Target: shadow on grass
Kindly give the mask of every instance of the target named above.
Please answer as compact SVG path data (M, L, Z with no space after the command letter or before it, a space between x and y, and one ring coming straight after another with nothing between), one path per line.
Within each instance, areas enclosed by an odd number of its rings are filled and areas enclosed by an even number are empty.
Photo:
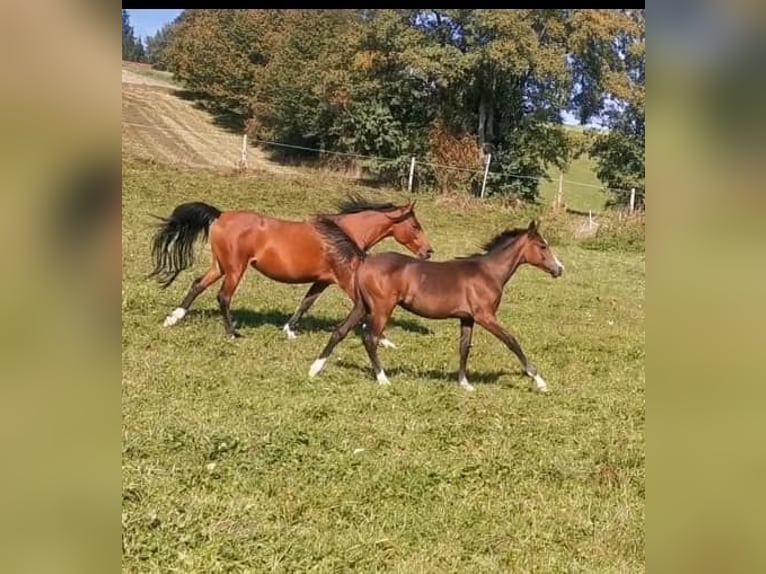
M236 328L257 328L267 325L282 328L293 314L274 310L264 311L245 309L231 310L231 312ZM297 332L325 332L329 335L343 320L346 316L340 316L331 318L324 316L313 316L308 314L303 316L298 325ZM394 318L389 322L387 332L392 326L400 328L406 331L421 334L430 334L431 330L411 319L402 319ZM187 317L202 317L220 321L223 326L220 312L216 310L204 309L190 309ZM354 336L359 337L359 327L354 333L350 333L348 337Z
M397 367L387 368L383 367L391 380L397 377L425 379L437 383L458 385L458 370L446 371L434 369L423 370L419 369L414 370ZM511 371L498 370L481 372L479 371L473 372L469 370L468 379L471 384L490 384L497 385L500 377L515 378L517 374L519 378L524 374ZM364 374L371 382L375 381L371 365L355 363L341 359L336 361L335 365L344 369L356 371ZM386 352L395 353L397 349L384 351ZM516 386L515 383L509 386Z
M181 89L173 91L173 95L181 99L192 102L194 107L209 114L215 125L233 134L242 135L245 125L245 117L234 112L219 110L214 107L204 94L188 90Z

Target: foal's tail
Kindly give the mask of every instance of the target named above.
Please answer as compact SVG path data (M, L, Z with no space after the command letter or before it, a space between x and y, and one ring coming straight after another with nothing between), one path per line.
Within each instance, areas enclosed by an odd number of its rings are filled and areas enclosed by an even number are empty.
M210 226L214 220L220 216L222 212L213 206L200 202L191 202L178 205L173 211L169 218L158 217L162 222L153 239L151 252L155 267L148 277L156 277L163 288L167 287L175 280L179 273L193 264L194 260L193 245L201 232L207 240Z

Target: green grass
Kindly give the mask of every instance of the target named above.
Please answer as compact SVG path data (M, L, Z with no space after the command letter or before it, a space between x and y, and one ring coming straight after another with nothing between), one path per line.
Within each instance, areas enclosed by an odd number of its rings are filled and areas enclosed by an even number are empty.
M555 249L568 271L556 281L536 269L522 268L508 286L498 315L545 377L552 392L548 395L533 393L515 358L487 332L477 328L469 361L469 379L478 387L474 394L460 390L456 378L459 325L454 321L427 321L397 309L386 333L399 347L380 351L392 386L377 386L357 334L340 344L320 377L309 382L307 371L335 325L347 314L351 304L336 287L327 291L301 323L298 340L288 341L280 329L308 287L277 284L250 269L233 299L233 314L244 339L226 340L212 288L198 299L187 318L173 328L162 328L163 317L179 303L191 280L208 266L207 248L200 246L197 264L164 292L148 279L152 214L166 215L181 201L202 200L222 208L249 208L292 219L330 208L343 192L356 188L329 178L233 177L128 162L123 164L123 565L126 572L570 572L636 572L644 570L644 253L590 251L571 243ZM526 217L475 201L461 208L425 195L418 202L417 213L441 259L473 251L481 241L505 226L527 223ZM357 189L400 201L404 194ZM388 239L375 251L400 248Z
M595 213L601 213L605 208L605 204L609 197L606 192L600 189L601 184L594 174L595 166L595 160L585 155L573 161L564 175L563 192L565 205L569 208L585 213L591 210ZM550 182L544 180L540 182L540 198L543 203L548 205L553 202L558 192L559 170L554 168L549 171Z

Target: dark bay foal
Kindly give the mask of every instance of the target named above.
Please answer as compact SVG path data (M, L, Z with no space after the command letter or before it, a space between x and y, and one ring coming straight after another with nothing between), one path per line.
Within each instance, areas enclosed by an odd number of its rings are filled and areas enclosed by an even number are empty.
M553 253L539 231L537 222L532 221L527 228L505 230L483 245L484 253L442 262L430 262L391 252L366 256L356 271L356 299L354 307L342 324L336 328L326 346L309 370L309 376L314 377L322 370L334 348L357 325L364 319L369 327L363 330L363 341L379 384L390 384L378 357L377 346L380 337L397 305L417 315L432 319L459 319L461 327L459 349L460 359L458 376L461 387L467 390L475 389L467 380L466 367L474 324L479 324L503 342L519 359L526 374L533 378L539 391L547 392L547 384L528 360L516 338L500 325L496 317L505 285L520 266L527 263L558 277L563 273L564 267Z

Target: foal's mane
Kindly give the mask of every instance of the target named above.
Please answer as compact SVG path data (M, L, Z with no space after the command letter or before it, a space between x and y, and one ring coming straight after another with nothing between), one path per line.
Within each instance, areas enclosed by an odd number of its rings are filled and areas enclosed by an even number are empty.
M339 214L352 214L364 211L368 211L389 212L398 209L398 206L389 202L383 203L371 201L357 194L350 194L338 203Z
M345 263L351 264L359 260L363 260L366 255L334 221L328 217L322 216L317 216L314 221L314 225L318 231L327 242L336 255Z
M526 228L516 228L512 229L507 229L499 233L483 245L482 248L486 253L489 253L509 246L528 231Z
M508 247L529 231L525 228L515 228L513 229L507 229L498 233L488 241L481 246L483 253L475 253L467 256L457 257L457 259L467 259L495 252Z

